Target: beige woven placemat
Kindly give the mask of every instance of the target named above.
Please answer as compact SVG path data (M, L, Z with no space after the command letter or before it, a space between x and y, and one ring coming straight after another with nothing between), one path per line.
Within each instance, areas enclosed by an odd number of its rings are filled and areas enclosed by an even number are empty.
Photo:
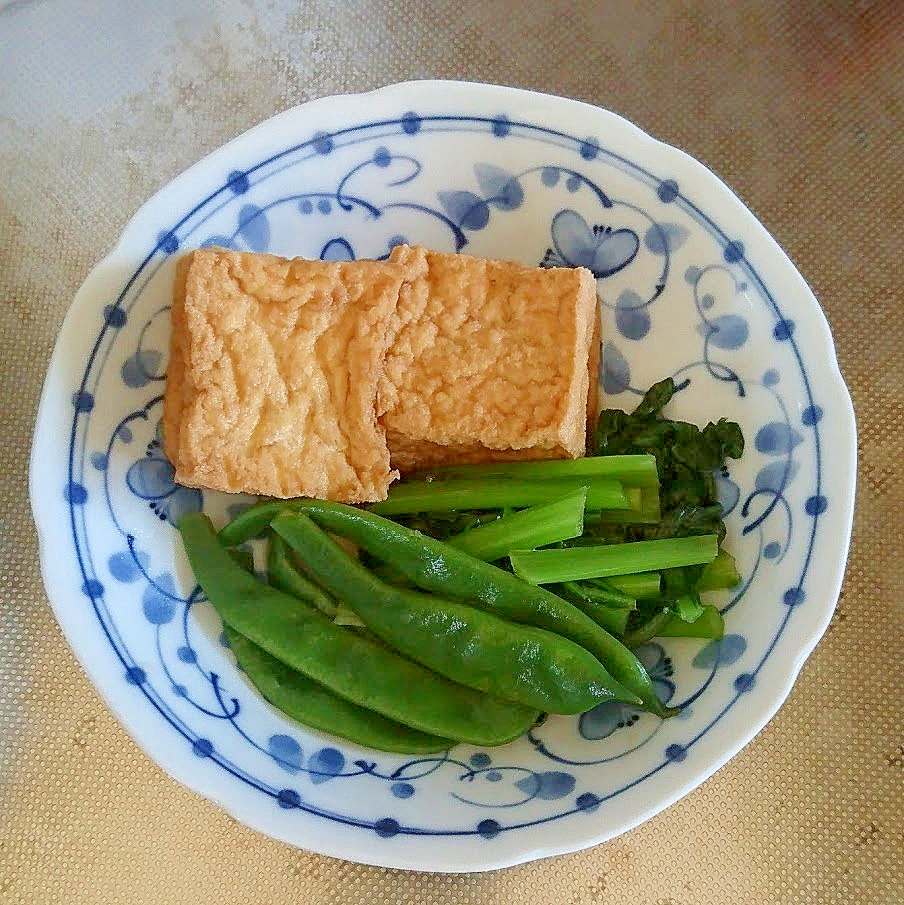
M904 496L901 463L904 437L904 299L900 290L904 244L904 6L899 2L580 2L252 0L216 4L19 2L0 5L0 424L0 903L511 903L693 905L732 903L904 903ZM262 119L303 100L417 77L466 78L521 86L583 99L614 110L707 163L740 193L797 263L826 309L858 414L860 471L855 531L845 588L830 628L778 716L740 755L694 793L634 832L588 851L485 875L432 876L373 869L313 855L264 839L170 780L138 750L103 705L60 636L41 585L26 486L30 437L46 363L65 310L92 263L109 249L130 215L157 188L210 149Z

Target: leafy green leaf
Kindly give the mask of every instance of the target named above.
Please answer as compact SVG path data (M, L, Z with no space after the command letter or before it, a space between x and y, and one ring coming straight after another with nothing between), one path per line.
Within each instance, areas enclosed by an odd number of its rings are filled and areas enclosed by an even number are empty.
M660 483L661 518L654 524L604 519L586 521L584 537L565 543L571 545L599 542L614 543L716 533L720 543L726 534L715 478L718 472L726 473L726 460L740 458L744 448L743 434L738 424L722 418L702 429L691 423L664 418L661 413L676 391L674 380L668 378L651 386L633 413L603 409L597 422L592 453L598 455L647 453L655 457ZM715 563L706 567L697 566L666 570L662 574L661 592L655 599L640 601L630 616L625 637L637 643L663 627L669 619L689 625L700 619L705 611L699 595L704 590L727 587L740 581L733 559L722 550Z
M693 593L676 598L672 605L672 612L681 620L688 623L693 623L703 615L704 608L697 593Z
M634 412L633 417L637 419L644 418L656 417L672 398L676 389L673 378L669 377L652 385L648 390Z

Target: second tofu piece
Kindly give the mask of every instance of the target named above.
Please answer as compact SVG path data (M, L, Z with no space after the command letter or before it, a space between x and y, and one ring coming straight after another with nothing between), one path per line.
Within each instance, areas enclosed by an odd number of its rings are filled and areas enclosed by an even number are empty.
M584 454L587 427L590 349L599 311L593 275L588 269L532 268L512 263L430 251L420 247L398 246L389 260L406 266L410 273L400 292L396 335L387 353L378 396L379 421L385 428L393 467L406 471L466 462L578 457Z
M307 496L352 503L385 500L389 484L398 474L391 470L384 431L377 423L375 398L405 267L370 261L336 263L283 258L211 248L195 251L180 262L172 313L173 337L164 411L164 448L175 469L175 481L190 486L279 497Z

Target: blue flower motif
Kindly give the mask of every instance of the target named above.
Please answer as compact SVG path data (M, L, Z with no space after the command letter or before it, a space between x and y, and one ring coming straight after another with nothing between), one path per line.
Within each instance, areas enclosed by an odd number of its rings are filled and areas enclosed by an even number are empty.
M470 191L450 191L438 193L439 201L453 222L460 228L475 231L482 230L490 220L490 208L486 201Z
M803 437L786 423L780 422L770 422L758 430L754 441L757 451L770 455L777 456L790 454L797 445L803 442Z
M520 207L524 198L524 192L517 177L496 166L478 163L473 167L479 184L487 203L503 211L512 211Z
M238 216L238 227L237 232L253 251L262 252L267 251L270 240L270 228L266 212L255 204L246 204L240 210Z
M121 368L121 378L126 385L131 388L141 388L153 381L163 380L163 375L157 373L162 357L161 353L155 350L147 350L139 349L124 362Z
M343 754L337 748L325 747L315 752L308 760L307 767L311 782L315 784L326 782L342 774L346 762Z
M614 229L600 224L590 227L582 216L574 210L566 209L561 211L553 218L551 231L554 248L548 249L541 265L545 267L565 266L570 267L585 267L591 270L597 279L611 276L627 267L635 259L640 247L640 241L635 231L625 228Z
M731 478L722 474L718 473L714 475L716 485L718 500L723 510L723 519L727 517L736 507L740 499L740 488Z
M579 731L582 737L589 740L598 740L609 737L618 729L633 725L639 720L640 714L636 707L616 702L606 702L581 715L579 722ZM664 703L668 702L675 693L675 686L671 679L673 672L671 660L660 645L652 642L638 646L635 652L647 670L652 680L657 697Z
M725 314L714 319L705 321L697 326L697 332L706 339L708 343L722 350L737 350L745 344L749 335L749 327L747 321L741 316L737 314Z
M677 224L667 223L655 223L649 227L644 237L644 244L652 253L660 255L668 255L670 251L676 251L682 246L690 234L689 230Z
M269 737L267 744L267 750L271 757L284 769L291 773L297 773L302 767L302 749L298 742L290 736L283 734L274 734Z
M780 495L792 481L798 472L799 468L798 464L790 457L786 460L781 460L772 462L760 469L755 478L755 488L759 491L770 491Z
M634 290L626 289L621 292L616 302L616 325L619 331L625 338L633 340L640 340L649 332L651 325L651 319L647 307L647 303Z
M726 634L721 638L710 641L694 658L692 662L695 667L703 669L713 669L721 666L733 664L743 655L747 648L747 640L739 634Z
M168 521L175 527L183 514L198 511L202 508L202 495L199 490L175 484L173 467L165 457L162 450L162 422L158 422L155 438L148 443L145 456L131 465L126 474L126 482L131 492L141 499L149 502L150 507L160 519Z
M571 793L575 787L576 781L572 774L559 771L547 771L543 772L534 772L515 782L515 786L532 798L551 800L562 798Z
M610 395L615 395L629 389L631 377L629 364L624 356L614 344L608 341L603 344L600 366L600 375L605 392Z

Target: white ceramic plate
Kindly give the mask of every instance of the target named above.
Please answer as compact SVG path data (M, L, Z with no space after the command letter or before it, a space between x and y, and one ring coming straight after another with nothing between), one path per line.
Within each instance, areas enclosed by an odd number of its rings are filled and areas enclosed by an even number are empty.
M86 671L133 737L170 774L250 826L295 845L359 862L436 871L481 871L594 845L639 824L694 788L747 743L777 710L830 618L840 587L850 534L855 476L855 424L824 316L802 278L757 220L713 174L685 154L659 143L612 113L573 101L481 84L419 82L317 101L278 115L224 146L174 180L135 214L114 251L87 277L66 318L49 369L34 437L30 493L40 537L43 575L56 616ZM601 374L605 406L633 407L641 389L669 374L683 386L668 413L700 423L723 416L741 422L748 450L722 483L729 537L745 578L739 592L722 598L728 633L720 643L679 639L641 649L662 696L683 710L667 723L610 704L580 718L553 718L529 736L497 750L459 746L441 757L409 758L371 751L307 729L276 712L247 684L220 640L220 624L209 604L192 601L192 582L173 523L182 511L202 506L222 523L238 500L177 487L159 446L159 419L168 345L168 310L175 257L185 249L211 244L313 258L382 257L400 240L482 256L587 266L594 270L605 317Z

